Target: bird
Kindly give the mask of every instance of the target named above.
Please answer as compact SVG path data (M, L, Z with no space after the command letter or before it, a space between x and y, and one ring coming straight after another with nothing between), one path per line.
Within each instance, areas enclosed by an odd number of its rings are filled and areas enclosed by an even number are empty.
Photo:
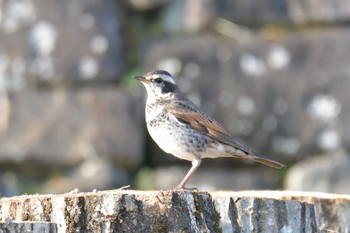
M146 89L147 95L145 110L145 118L148 131L153 140L157 143L159 147L167 153L171 154L180 159L191 161L192 166L176 189L188 189L186 185L188 181L198 168L203 158L215 158L226 157L247 159L255 161L271 167L280 169L286 166L282 163L275 161L243 145L233 138L227 130L213 118L202 110L182 93L176 83L174 78L169 72L162 70L154 70L142 75L132 76L142 83Z

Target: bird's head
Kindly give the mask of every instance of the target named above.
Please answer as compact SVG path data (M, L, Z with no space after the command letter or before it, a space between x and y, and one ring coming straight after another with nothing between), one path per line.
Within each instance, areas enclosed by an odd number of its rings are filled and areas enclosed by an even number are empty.
M154 100L170 98L175 95L179 91L174 79L171 74L166 71L160 70L155 70L141 76L134 76L134 78L138 80L144 85L146 89L148 94L148 98L150 101Z

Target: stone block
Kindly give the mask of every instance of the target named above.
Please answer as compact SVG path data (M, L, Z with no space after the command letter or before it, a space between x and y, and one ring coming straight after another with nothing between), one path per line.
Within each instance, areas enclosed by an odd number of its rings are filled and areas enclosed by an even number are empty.
M350 194L350 160L349 155L342 151L335 152L309 158L294 165L287 172L285 184L285 188L289 190L306 191L329 192L343 194Z
M124 42L122 38L121 27L122 14L118 2L109 0L101 2L97 0L87 1L80 0L76 1L65 0L61 1L20 1L6 0L1 3L2 9L0 28L0 89L12 90L21 88L33 82L59 83L64 82L96 81L117 80L121 78L124 62L122 50Z
M141 163L143 152L143 132L144 126L142 101L135 97L128 90L112 87L89 87L78 89L71 89L67 90L58 88L52 90L42 89L21 91L8 95L9 110L6 127L2 131L0 145L0 162L5 163L34 163L47 164L51 166L65 166L74 164L97 157L102 157L118 163L122 168L129 169L135 168Z
M302 0L286 0L288 6L288 10L290 17L293 21L297 23L314 22L322 22L333 23L337 22L342 23L349 20L350 16L350 4L347 0L324 1Z
M166 30L171 31L180 31L195 32L202 31L209 28L221 31L223 26L231 30L237 30L239 35L239 31L236 24L256 27L266 24L279 24L283 23L296 24L306 24L312 22L319 22L332 24L337 23L341 24L349 20L350 16L350 9L349 4L346 0L324 1L302 0L249 0L245 1L237 0L210 0L204 1L180 0L171 2L161 11L162 17L162 22ZM222 25L225 21L230 23Z

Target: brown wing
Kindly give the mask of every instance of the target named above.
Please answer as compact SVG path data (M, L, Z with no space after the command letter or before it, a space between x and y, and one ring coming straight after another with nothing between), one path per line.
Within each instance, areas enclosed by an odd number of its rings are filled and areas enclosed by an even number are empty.
M218 141L224 144L229 145L242 151L246 153L246 155L237 155L237 157L245 158L253 160L264 164L268 166L276 168L281 168L285 166L277 161L272 160L261 154L256 153L255 151L251 150L237 142L220 124L211 117L205 113L201 111L197 106L187 99L186 101L188 104L181 102L174 102L172 106L168 108L168 111L174 115L180 122L190 125L194 129L209 137Z
M204 112L200 111L198 107L191 103L191 105L186 105L179 102L175 102L173 106L168 110L180 121L189 124L192 128L197 130L205 135L222 143L228 145L232 146L245 152L245 153L253 155L255 152L245 147L235 140L232 137L220 124L211 117Z

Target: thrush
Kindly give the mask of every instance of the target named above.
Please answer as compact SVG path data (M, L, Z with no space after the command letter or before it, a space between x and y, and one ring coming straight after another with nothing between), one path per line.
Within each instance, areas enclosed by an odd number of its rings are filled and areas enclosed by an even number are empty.
M193 174L201 164L202 159L207 158L215 158L226 157L247 159L255 161L274 168L282 168L284 165L250 149L244 146L233 138L217 121L203 111L194 103L181 93L172 75L166 71L160 70L155 70L141 76L133 76L145 86L148 95L145 110L145 115L147 127L150 135L162 150L173 155L178 158L190 161L192 162L192 166L177 188L180 189L186 189L185 185Z

